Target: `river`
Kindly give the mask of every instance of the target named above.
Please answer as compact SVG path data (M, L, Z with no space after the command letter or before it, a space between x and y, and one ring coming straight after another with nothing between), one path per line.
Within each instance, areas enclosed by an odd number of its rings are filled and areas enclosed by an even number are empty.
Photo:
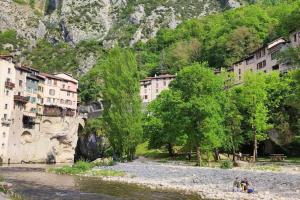
M5 181L12 183L14 191L18 192L26 200L103 200L117 200L121 199L130 200L182 200L186 199L193 200L200 200L200 197L193 195L187 195L176 192L152 190L134 185L106 182L98 178L81 177L65 175L58 175L46 172L45 169L49 166L31 166L29 165L25 166L4 166L0 167L0 175L4 177Z

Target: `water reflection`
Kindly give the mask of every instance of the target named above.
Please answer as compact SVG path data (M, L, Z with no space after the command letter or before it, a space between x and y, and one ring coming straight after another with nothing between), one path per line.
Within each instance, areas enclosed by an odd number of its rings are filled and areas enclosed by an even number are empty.
M150 200L154 199L161 200L181 200L185 199L196 200L200 199L198 196L186 195L175 192L169 192L155 191L133 185L108 182L105 182L100 179L96 178L80 177L64 175L58 175L45 172L45 168L28 167L9 166L11 167L0 167L0 174L9 182L14 183L14 189L23 195L25 199L32 200L103 200L101 199L109 200L116 200L120 199L131 200Z

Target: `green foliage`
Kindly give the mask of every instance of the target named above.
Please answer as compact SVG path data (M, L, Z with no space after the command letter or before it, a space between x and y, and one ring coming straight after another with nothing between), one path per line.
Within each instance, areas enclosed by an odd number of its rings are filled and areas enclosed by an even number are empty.
M193 19L187 20L178 26L175 30L163 28L158 32L156 37L144 45L138 44L134 48L141 54L139 62L143 70L151 74L156 73L161 65L170 72L177 72L182 68L196 62L208 62L209 66L215 68L224 67L228 67L259 47L262 43L267 42L276 37L281 36L286 33L285 29L281 26L290 19L285 20L286 16L291 15L290 18L296 18L299 11L297 1L279 1L267 3L263 1L255 4L246 6L236 9L229 10L222 13L206 16L199 19ZM295 23L300 20L291 20Z
M92 163L87 162L83 161L78 161L72 166L64 166L60 168L52 168L48 170L51 172L53 172L57 174L64 174L75 175L82 174L90 170L94 167L94 164Z
M24 42L20 39L17 36L17 32L14 30L5 30L7 31L0 32L0 54L8 54L13 52L17 49L21 48L24 44ZM11 47L13 48L7 47L5 49L5 45L6 45L12 45Z
M180 93L169 90L166 90L161 93L158 98L149 105L147 111L145 119L144 128L144 134L148 136L149 140L149 148L159 148L165 145L168 145L169 153L171 155L173 155L173 146L178 145L182 145L186 140L186 135L183 131L184 118L182 118L182 106L183 104Z
M80 89L79 94L81 101L85 102L86 103L94 102L101 98L101 88L103 81L102 83L101 76L101 70L99 67L99 65L96 65L96 66L89 71L89 72L81 77L79 83L79 87Z
M26 1L24 0L12 0L15 2L22 5L26 4Z
M76 76L79 71L79 62L80 58L86 58L89 54L93 54L97 59L103 54L101 46L95 41L83 41L74 47L70 46L69 44L64 42L52 43L44 39L38 41L36 46L30 51L29 50L24 53L27 55L27 60L31 61L33 67L45 72L53 73L56 72L60 72L71 73ZM87 76L92 76L97 72L92 72ZM85 94L82 98L89 98ZM96 96L96 91L92 91ZM83 77L83 85L84 83L84 79ZM96 85L99 82L95 82Z
M139 80L140 80L137 68L137 64L133 53L128 50L123 50L119 48L115 48L109 52L107 58L99 62L100 68L102 69L103 89L104 109L103 118L106 125L108 138L116 155L120 157L127 156L128 160L132 160L134 156L136 147L141 140L142 134L141 117L142 119L141 110L141 102L139 94L140 88Z
M227 160L223 161L222 160L220 167L223 169L232 169L233 167L233 163L231 161Z
M68 44L61 42L58 43L53 45L49 42L45 40L40 40L37 44L35 48L30 52L28 52L28 58L32 63L33 67L34 67L42 71L51 73L58 72L72 72L74 73L77 69L78 65L78 61L75 56L73 49Z

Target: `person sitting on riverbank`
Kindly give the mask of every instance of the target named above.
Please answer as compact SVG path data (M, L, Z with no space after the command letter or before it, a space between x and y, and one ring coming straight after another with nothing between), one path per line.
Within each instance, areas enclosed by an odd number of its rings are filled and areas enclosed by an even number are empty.
M237 176L233 184L233 192L240 192L242 190L241 187L241 182Z
M245 178L241 181L242 189L243 192L252 193L254 192L254 190L251 186L250 188L250 183L247 178Z

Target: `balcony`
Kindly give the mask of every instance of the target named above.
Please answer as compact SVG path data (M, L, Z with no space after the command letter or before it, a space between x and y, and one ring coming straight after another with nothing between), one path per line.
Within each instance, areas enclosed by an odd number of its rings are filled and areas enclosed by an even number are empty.
M1 118L1 123L4 125L9 126L11 124L12 120L11 119Z
M15 87L15 84L9 81L7 81L6 80L5 85L6 88L11 90L12 89Z
M29 98L31 97L27 97L19 95L14 95L14 101L25 104L29 102Z

